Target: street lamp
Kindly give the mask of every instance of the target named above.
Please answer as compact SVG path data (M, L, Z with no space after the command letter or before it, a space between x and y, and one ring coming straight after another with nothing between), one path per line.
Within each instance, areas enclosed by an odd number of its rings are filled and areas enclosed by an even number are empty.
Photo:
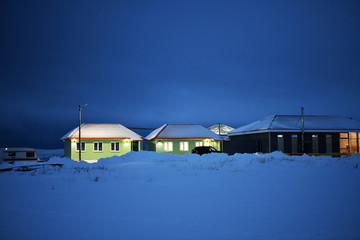
M80 104L79 107L79 161L81 161L81 153L82 149L81 138L81 112L83 108L87 106L87 104L86 104L82 106Z

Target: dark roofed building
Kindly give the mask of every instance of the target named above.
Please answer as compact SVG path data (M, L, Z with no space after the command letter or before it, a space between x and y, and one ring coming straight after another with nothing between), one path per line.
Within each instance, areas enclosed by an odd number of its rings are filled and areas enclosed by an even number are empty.
M266 153L276 151L281 151L285 153L296 154L304 152L310 154L346 154L359 152L360 142L360 121L349 118L337 116L323 116L305 115L303 119L304 121L304 128L302 128L302 115L273 115L231 131L228 134L230 140L224 143L224 151L230 154L239 153L248 153L261 152Z

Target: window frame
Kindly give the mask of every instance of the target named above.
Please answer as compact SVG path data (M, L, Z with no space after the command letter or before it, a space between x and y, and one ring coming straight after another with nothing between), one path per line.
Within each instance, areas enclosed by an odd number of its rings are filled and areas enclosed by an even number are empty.
M164 141L163 144L163 148L164 152L173 152L173 145L174 145L172 141ZM171 150L169 150L169 146L167 145L171 145Z
M179 144L179 151L182 152L188 152L189 150L189 142L187 141L180 141ZM187 149L183 148L186 146L187 146Z
M120 152L120 143L119 141L112 141L114 142L110 142L110 152ZM116 145L117 143L119 147L118 148L119 150L116 150ZM112 144L114 144L114 150L112 150Z
M333 153L332 142L333 136L330 134L326 134L325 137L325 149L327 154L331 154Z
M339 146L340 154L349 154L350 152L350 144L349 133L343 132L339 134ZM341 146L346 145L346 147L344 148Z
M312 134L312 153L317 154L319 153L319 135L317 134ZM314 147L315 145L315 149ZM316 141L315 140L316 138ZM316 146L315 144L316 143Z
M95 141L97 142L93 142L93 152L99 152L103 152L103 142L101 141ZM98 145L98 149L96 150L95 149L95 143L99 144ZM100 149L99 145L100 147L100 142L101 144L101 151L99 149Z
M297 134L292 134L291 137L291 153L295 154L299 153L299 143L298 139L299 139ZM295 145L295 150L294 148Z
M285 144L284 135L282 134L277 134L277 151L280 151L284 153L285 151ZM282 143L281 146L282 149L279 148L279 142L280 138Z
M82 141L81 141L82 144L84 144L84 148L85 149L81 149L81 152L86 152L86 142ZM80 142L76 142L75 146L76 144L75 149L76 147L76 152L79 152L78 145L79 143L79 147L80 149ZM82 148L82 145L81 147Z
M204 146L204 142L202 141L195 141L195 147L200 147ZM200 143L200 145L197 144Z

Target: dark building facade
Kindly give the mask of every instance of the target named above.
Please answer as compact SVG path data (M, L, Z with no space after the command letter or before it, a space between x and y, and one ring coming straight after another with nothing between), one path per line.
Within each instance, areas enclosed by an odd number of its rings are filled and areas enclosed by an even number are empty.
M275 115L239 128L229 133L229 141L224 141L224 152L229 154L240 153L253 153L258 152L267 153L275 151L279 151L290 154L299 154L303 153L314 154L347 154L360 152L360 122L352 119L333 116L304 116L304 128L302 131L301 116L297 115L293 116L285 115Z

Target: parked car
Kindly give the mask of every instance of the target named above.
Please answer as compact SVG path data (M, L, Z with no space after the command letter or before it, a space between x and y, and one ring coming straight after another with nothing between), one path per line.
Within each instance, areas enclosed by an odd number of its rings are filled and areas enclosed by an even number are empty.
M195 147L192 151L192 153L195 153L200 155L205 154L216 152L218 153L221 152L217 150L213 147L209 146L201 146L199 147Z

